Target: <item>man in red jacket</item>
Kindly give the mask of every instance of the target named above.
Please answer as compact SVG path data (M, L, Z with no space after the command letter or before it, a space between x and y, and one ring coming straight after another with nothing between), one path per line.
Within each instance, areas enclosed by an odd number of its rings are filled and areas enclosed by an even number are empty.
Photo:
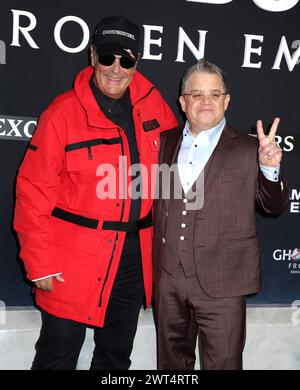
M136 70L139 56L140 30L137 25L121 17L108 17L101 20L96 28L91 49L91 66L84 69L77 76L73 89L57 97L40 117L39 123L19 171L17 182L17 196L14 225L19 237L21 248L20 256L24 261L28 278L35 283L36 300L42 315L42 325L32 369L75 369L88 325L94 328L95 348L91 365L92 369L128 369L140 309L144 300L148 306L151 300L152 272L151 242L152 238L152 210L151 185L154 181L150 174L152 165L157 163L161 132L177 126L176 119L156 88Z

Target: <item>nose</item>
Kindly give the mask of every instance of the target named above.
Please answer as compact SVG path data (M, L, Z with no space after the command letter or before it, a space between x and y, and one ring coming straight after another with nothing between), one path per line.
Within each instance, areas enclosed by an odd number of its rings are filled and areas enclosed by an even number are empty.
M115 58L115 60L111 67L112 71L115 73L119 73L121 68L120 64L120 60L119 58Z
M210 104L212 100L211 96L207 94L203 94L201 97L201 102L206 104Z

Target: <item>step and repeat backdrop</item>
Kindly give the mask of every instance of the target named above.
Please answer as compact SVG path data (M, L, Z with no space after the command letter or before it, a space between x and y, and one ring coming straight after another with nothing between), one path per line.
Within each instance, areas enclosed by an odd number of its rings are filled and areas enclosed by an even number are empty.
M186 69L203 56L220 66L227 74L231 95L231 103L226 118L231 125L248 133L255 132L256 119L262 119L267 129L276 115L281 118L277 139L284 152L284 160L281 168L290 185L290 203L284 214L278 217L257 216L263 274L263 287L260 293L249 298L249 303L262 304L294 304L300 297L300 107L300 32L299 28L300 12L300 0L154 0L150 1L130 0L99 1L59 0L44 1L32 0L1 0L0 7L0 241L0 301L7 306L31 306L33 302L31 292L32 286L26 279L22 263L18 257L19 247L12 226L15 197L15 182L17 171L34 130L38 116L58 94L70 89L78 71L88 64L90 39L95 26L102 17L110 15L122 15L142 26L143 42L139 70L157 86L182 123L183 119L178 109L178 96L181 77Z

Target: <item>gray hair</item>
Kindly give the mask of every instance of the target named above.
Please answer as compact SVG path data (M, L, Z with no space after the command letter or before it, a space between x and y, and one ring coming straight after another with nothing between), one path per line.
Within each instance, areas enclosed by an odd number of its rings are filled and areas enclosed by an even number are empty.
M186 91L186 85L188 80L191 76L193 74L197 72L200 73L208 73L217 75L221 80L224 86L224 90L227 95L229 92L228 86L226 80L225 73L216 65L212 63L211 63L204 58L202 58L195 64L189 68L187 70L183 77L182 81L181 92L182 96Z
M98 60L98 54L94 46L93 47L93 59L95 64L97 64Z

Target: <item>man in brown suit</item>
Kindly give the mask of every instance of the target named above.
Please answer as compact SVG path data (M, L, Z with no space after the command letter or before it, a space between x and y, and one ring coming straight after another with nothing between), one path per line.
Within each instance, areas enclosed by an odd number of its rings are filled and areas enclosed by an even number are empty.
M184 129L163 133L161 137L160 163L175 167L171 183L173 194L169 199L158 199L155 208L154 255L154 315L157 333L158 369L194 369L196 338L200 335L201 367L205 369L242 369L242 354L245 338L246 295L256 293L260 287L260 269L255 215L256 205L266 213L281 213L288 203L288 189L280 173L281 150L274 140L279 121L276 117L269 134L265 136L261 120L257 122L257 137L253 137L228 127L224 116L230 100L223 72L216 66L203 59L187 71L183 79L180 104L188 119ZM173 196L176 185L176 174L183 198ZM162 190L168 185L165 179Z

